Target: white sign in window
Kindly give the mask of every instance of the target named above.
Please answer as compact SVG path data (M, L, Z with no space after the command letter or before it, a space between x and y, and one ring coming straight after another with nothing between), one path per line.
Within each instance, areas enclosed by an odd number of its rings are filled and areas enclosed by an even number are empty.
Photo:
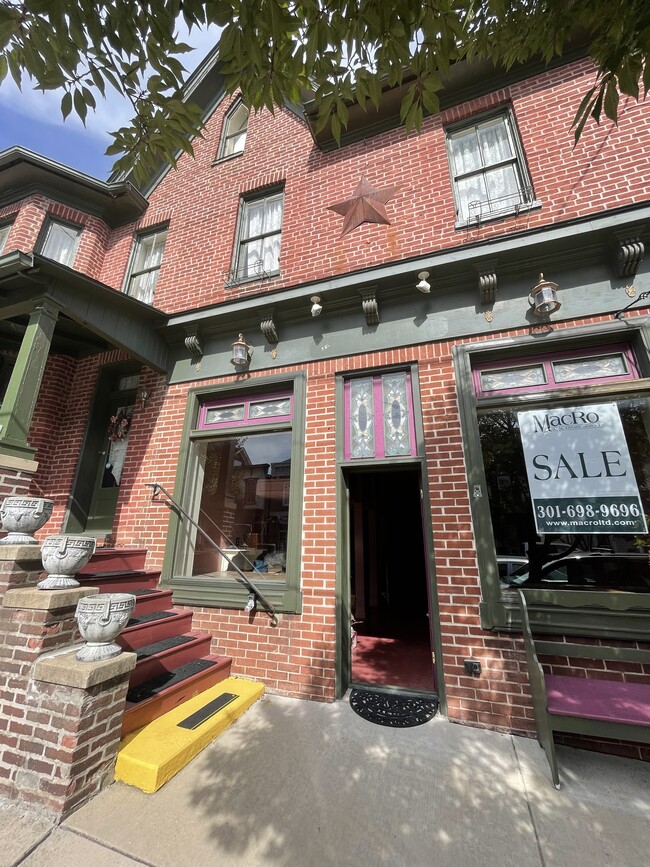
M537 533L612 534L647 533L647 525L631 460L617 405L608 403L535 410L517 413Z

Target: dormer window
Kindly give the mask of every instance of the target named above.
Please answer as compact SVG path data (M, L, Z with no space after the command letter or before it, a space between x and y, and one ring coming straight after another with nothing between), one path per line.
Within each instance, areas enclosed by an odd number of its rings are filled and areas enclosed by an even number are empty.
M243 153L246 139L249 111L241 102L238 102L228 113L225 117L218 157L224 158Z

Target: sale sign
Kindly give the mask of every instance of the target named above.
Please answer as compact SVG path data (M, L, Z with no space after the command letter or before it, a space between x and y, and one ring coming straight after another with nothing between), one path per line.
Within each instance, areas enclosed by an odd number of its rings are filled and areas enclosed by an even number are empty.
M617 405L608 403L526 411L517 413L533 509L538 533L626 534L631 533L647 533L647 525Z

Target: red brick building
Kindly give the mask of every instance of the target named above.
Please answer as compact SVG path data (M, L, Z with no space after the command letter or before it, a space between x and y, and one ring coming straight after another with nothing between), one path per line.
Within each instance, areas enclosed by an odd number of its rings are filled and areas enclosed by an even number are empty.
M650 365L644 293L650 289L644 246L650 214L648 105L627 101L617 125L588 125L575 147L570 121L595 72L584 58L504 73L457 67L441 97L442 112L409 135L399 126L396 94L387 91L381 110L356 113L338 148L327 129L317 133L310 104L255 116L226 93L210 56L187 87L205 109L206 133L175 171L166 165L141 192L124 179L100 182L15 147L0 154L0 494L30 493L56 502L47 531L92 533L106 546L146 548L148 568L161 568L161 581L233 664L233 672L263 680L271 691L331 702L354 682L437 693L450 720L524 733L534 729L515 597L507 575L520 566L529 585L576 592L573 608L533 607L532 618L553 634L599 636L633 649L649 638L650 581L643 547L650 502ZM521 433L535 413L588 415L610 406L611 426L595 425L588 448L567 439L532 482L529 457L536 444ZM275 626L259 596L248 612L249 590L202 531L238 564L280 615ZM641 664L622 661L598 676L649 682ZM593 605L600 591L631 594L616 616ZM171 512L149 483L163 485L191 520ZM644 748L611 743L606 748L641 757ZM624 485L609 484L623 464L631 466ZM569 658L554 660L558 670L572 668Z

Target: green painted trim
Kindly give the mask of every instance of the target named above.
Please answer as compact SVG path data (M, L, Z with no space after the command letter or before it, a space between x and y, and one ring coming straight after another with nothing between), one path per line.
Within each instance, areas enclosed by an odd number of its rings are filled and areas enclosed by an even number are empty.
M254 379L244 383L239 381L210 386L202 386L188 391L186 409L174 488L174 497L188 513L192 514L198 507L201 488L201 474L192 443L225 435L233 436L247 428L203 431L197 428L201 399L209 395L220 396L235 391L240 393L263 392L269 388L284 384L293 389L294 403L294 414L292 422L254 426L256 433L279 429L292 430L292 460L290 484L290 509L287 533L287 548L286 581L280 582L256 581L260 589L279 610L298 614L302 613L301 571L304 471L304 444L306 420L306 375L303 370L294 373ZM163 584L174 590L174 601L210 607L243 608L249 595L242 585L238 587L229 579L185 577L185 573L191 553L189 538L183 520L171 510L163 566Z
M31 425L34 410L40 389L60 308L45 299L39 303L31 314L14 365L5 395L0 408L0 448L8 453L18 457L33 458L35 452L29 446L27 439Z
M650 650L645 650L628 647L620 647L591 646L584 644L573 644L565 642L536 640L535 644L538 654L546 655L604 660L610 660L626 662L650 663Z
M455 346L453 352L464 452L482 595L480 617L482 629L510 632L521 632L520 610L513 593L501 590L496 561L495 547L478 427L476 419L478 409L513 404L521 405L523 400L547 403L571 398L570 389L513 398L475 399L471 372L472 359L518 357L567 348L621 340L622 335L617 322L584 328L569 329L555 336L541 348L537 339L528 335L505 340ZM604 638L649 639L648 612L650 608L650 594L634 593L611 594L587 591L527 590L529 618L536 631L569 635L597 635ZM625 322L625 335L635 350L643 373L650 369L649 342L649 322L640 320ZM650 387L649 380L632 380L624 383L593 387L588 394L611 394L647 391Z

